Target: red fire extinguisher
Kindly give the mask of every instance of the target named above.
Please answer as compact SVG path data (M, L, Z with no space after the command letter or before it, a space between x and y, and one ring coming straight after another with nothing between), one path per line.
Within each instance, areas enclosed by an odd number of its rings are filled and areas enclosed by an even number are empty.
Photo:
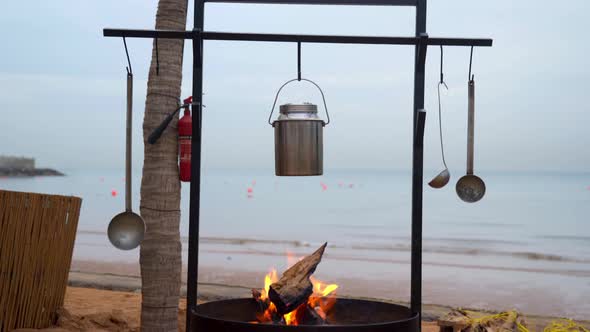
M179 154L179 164L180 180L184 182L190 182L191 178L191 149L192 127L192 119L189 106L192 104L192 96L184 100L184 115L178 120L178 132Z
M190 111L190 107L192 104L192 96L186 99L185 98L183 105L176 109L166 117L163 121L150 135L147 140L149 144L155 144L161 136L164 131L180 109L184 109L184 115L179 119L178 124L179 159L179 166L180 180L184 182L189 182L191 179L191 149L192 127L192 119Z

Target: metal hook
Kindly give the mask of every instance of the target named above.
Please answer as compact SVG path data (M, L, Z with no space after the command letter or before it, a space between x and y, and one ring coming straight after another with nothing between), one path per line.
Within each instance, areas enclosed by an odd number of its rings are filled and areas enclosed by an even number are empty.
M474 48L475 47L471 46L470 58L469 67L468 80L472 80L473 79L472 74L472 66L473 54Z
M155 42L156 60L156 74L159 75L159 59L158 42L158 38L155 38Z
M301 42L298 42L297 44L298 48L297 59L298 70L298 74L297 78L299 82L300 81L302 80L301 76Z
M125 37L123 37L124 46L128 63L127 71L128 75L133 75L132 70L129 53L128 51L128 47L127 46Z
M447 85L444 81L443 64L444 57L443 54L443 47L441 44L440 49L440 79L439 86L443 84L448 91L448 87Z

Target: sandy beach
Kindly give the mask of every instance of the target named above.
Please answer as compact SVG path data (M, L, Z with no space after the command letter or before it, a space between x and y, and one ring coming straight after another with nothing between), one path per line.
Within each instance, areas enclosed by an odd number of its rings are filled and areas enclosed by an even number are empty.
M139 332L141 296L139 293L118 291L102 290L93 288L67 287L64 308L60 313L61 315L55 327L40 330L32 329L18 329L13 332L41 331L52 332L80 331ZM186 299L182 298L179 304L179 331L185 331ZM423 322L423 332L437 332L438 328L435 322ZM202 297L198 302L203 302Z
M423 292L424 303L498 311L514 309L534 315L565 317L577 319L588 319L590 315L590 303L585 301L588 276L588 271L563 270L547 271L538 271L533 268L489 266L486 261L473 266L464 261L451 266L444 265L434 261L426 260L424 266ZM363 297L402 301L409 301L409 260L404 257L373 260L340 255L330 248L315 274L321 281L339 284L338 295L356 297ZM262 287L265 274L273 267L280 272L288 266L285 254L268 255L258 250L245 250L228 244L221 248L204 243L201 249L199 275L199 283L230 285L240 286L247 290ZM115 260L110 262L91 260L73 260L71 271L135 277L140 277L139 263ZM311 249L307 247L293 248L290 252L300 257ZM578 289L578 292L565 292L563 287ZM186 283L186 265L181 279ZM538 278L532 283L531 278Z
M113 291L123 297L128 317L137 317L130 321L138 321L141 283L138 266L127 264L99 263L87 261L75 261L70 272L68 294L66 298L66 310L70 302L76 307L73 294L79 294L80 288L99 289L106 291ZM199 294L199 301L204 302L231 298L250 297L252 288L260 288L264 275L259 276L252 272L241 272L235 273L219 268L214 269L205 268L200 271ZM395 297L395 292L387 292L383 290L388 287L370 287L371 282L351 279L341 279L340 284L343 290L337 293L339 297L367 298L406 305L405 295ZM423 308L423 319L426 325L432 328L435 321L457 306L451 303L452 298L437 303L426 302ZM527 322L533 331L540 331L553 320L564 317L559 315L538 315L530 312L522 311L526 315ZM89 303L81 307L81 312L85 312L93 307L97 310L101 308L106 309L100 312L108 312L110 297L95 291L97 295L90 300L82 302ZM500 309L490 310L479 307L469 307L475 311L492 313L504 310L509 310L515 307L509 306ZM186 296L186 281L183 276L183 283L181 291L182 296ZM579 318L579 322L590 328L590 321ZM185 308L184 298L180 305L181 314ZM458 299L466 294L457 294ZM94 306L95 298L99 304ZM104 273L105 269L113 273ZM489 291L486 296L493 296ZM429 331L439 331L435 329Z
M66 291L64 307L59 311L59 318L55 326L43 330L27 329L19 329L14 331L23 332L43 331L48 332L91 331L126 332L139 331L140 319L141 293L137 290L140 285L140 278L99 273L70 272L70 285ZM246 287L235 285L226 285L201 283L198 303L221 299L247 296L250 290ZM435 332L439 330L436 319L449 312L451 308L447 306L437 305L425 305L422 326L424 332ZM527 315L526 321L531 331L540 331L555 317L547 317ZM179 303L179 331L185 331L186 300L183 296ZM587 327L590 327L590 322L580 322Z

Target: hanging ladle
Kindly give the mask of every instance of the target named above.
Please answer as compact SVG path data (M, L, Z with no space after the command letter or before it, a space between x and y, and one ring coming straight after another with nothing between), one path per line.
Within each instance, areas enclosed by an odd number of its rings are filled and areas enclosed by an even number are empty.
M117 215L110 221L107 232L110 242L117 248L123 250L131 250L139 246L144 237L145 231L145 222L140 216L132 211L131 204L131 178L132 150L131 146L132 136L132 109L133 75L131 69L130 62L127 73L127 102L126 125L126 151L125 198L125 211Z
M445 186L450 180L450 173L447 166L445 159L443 140L442 123L442 113L440 89L443 85L448 91L448 87L444 81L443 66L443 49L441 45L440 77L440 81L437 86L438 100L439 129L442 160L445 169L441 172L429 182L429 186L436 189L439 189Z
M474 119L475 97L475 84L473 76L472 76L468 84L468 137L467 160L467 170L466 175L459 179L456 185L456 191L460 199L469 203L473 203L482 199L485 194L486 188L484 181L474 174Z

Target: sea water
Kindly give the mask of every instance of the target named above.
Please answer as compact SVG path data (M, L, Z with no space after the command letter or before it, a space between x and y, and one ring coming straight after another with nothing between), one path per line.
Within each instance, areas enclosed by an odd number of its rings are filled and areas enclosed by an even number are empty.
M544 314L560 314L590 319L590 174L526 173L483 173L479 176L486 182L487 192L482 201L472 204L462 202L455 193L454 186L459 174L443 189L436 190L424 185L423 235L425 299L440 303L489 307L509 306ZM409 172L327 170L322 177L274 177L272 170L204 170L201 189L200 264L232 271L244 270L265 272L270 266L285 268L286 254L305 255L327 240L326 258L317 272L334 279L388 281L379 294L401 297L408 292L411 225L411 176ZM124 171L74 171L62 177L0 178L0 189L80 196L83 201L73 259L113 262L137 262L138 250L122 252L111 247L105 235L110 218L124 209ZM190 185L182 184L181 227L185 263L187 246ZM136 171L133 180L133 208L139 212L140 171ZM391 293L387 289L387 284L399 290ZM453 299L452 291L463 294Z

